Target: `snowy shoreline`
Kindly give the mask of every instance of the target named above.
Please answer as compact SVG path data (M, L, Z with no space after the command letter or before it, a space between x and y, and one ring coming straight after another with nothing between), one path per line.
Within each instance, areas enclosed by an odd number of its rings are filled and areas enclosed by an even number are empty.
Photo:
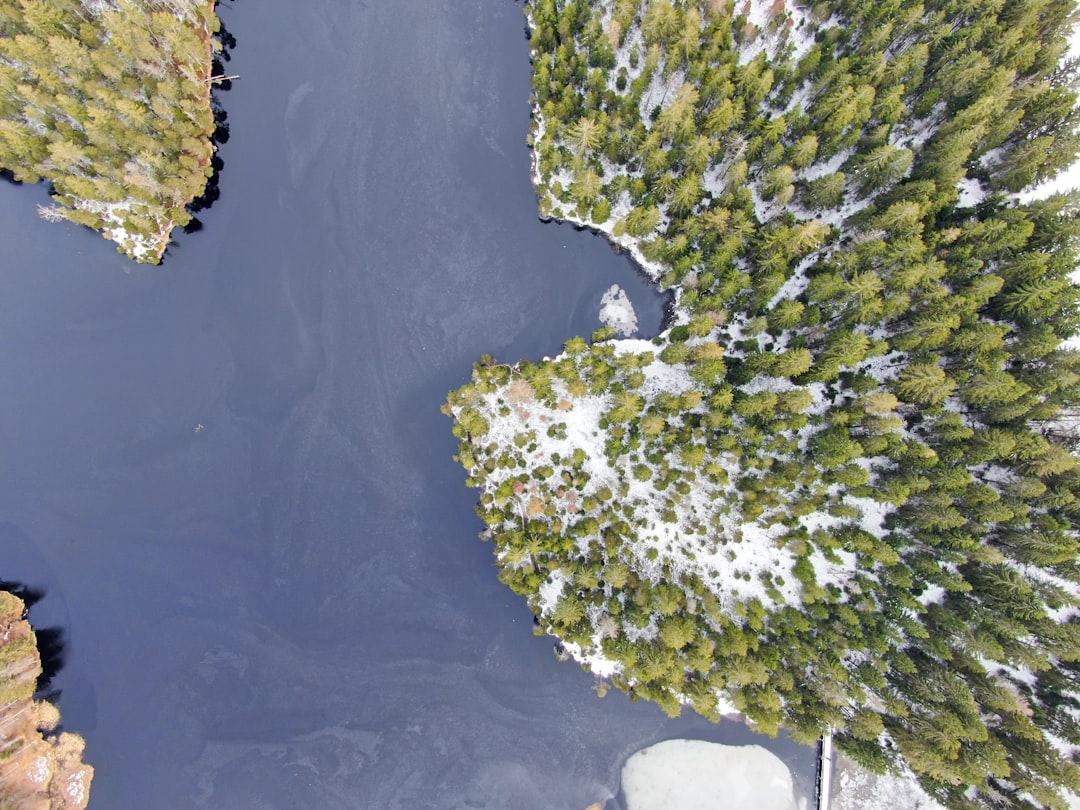
M659 282L663 267L658 263L649 261L642 253L638 244L639 240L628 235L615 236L613 218L606 223L598 224L568 214L560 217L553 214L546 215L538 211L537 216L542 223L570 224L579 232L587 232L594 236L604 239L619 256L625 251L635 271L667 297L664 307L664 315L660 328L660 334L675 326L680 288L663 288ZM537 198L538 208L541 198L541 182L537 146L546 131L546 122L539 108L534 102L531 107L528 147L530 151L530 178ZM527 6L525 12L530 30L535 28Z
M564 212L562 216L538 214L538 218L544 222L571 223L579 230L588 230L595 235L602 235L617 252L627 251L637 271L644 277L657 286L660 291L670 295L671 299L666 307L661 333L674 325L678 309L679 287L665 288L659 285L664 271L663 264L646 259L639 245L641 240L628 234L618 235L614 234L614 223L618 221L613 214L605 223L595 223ZM530 129L527 141L530 151L530 175L539 206L541 199L543 182L540 173L540 156L537 148L547 131L547 122L534 97L531 101ZM531 38L536 29L530 6L527 2L523 9Z
M658 291L670 296L670 301L665 307L665 317L661 332L672 326L678 307L678 300L681 288L677 287L669 288L661 286L660 279L663 268L660 263L648 260L643 254L639 246L640 240L627 234L616 236L611 218L606 223L598 224L567 214L560 216L552 214L546 215L538 212L537 216L539 220L546 223L569 224L579 231L587 231L593 235L604 238L620 256L625 251L632 262L635 270L645 279L657 287ZM536 192L538 203L541 198L539 172L538 166L539 160L535 145L530 145L532 170L531 175L533 187ZM531 120L535 122L542 122L542 114L534 105Z

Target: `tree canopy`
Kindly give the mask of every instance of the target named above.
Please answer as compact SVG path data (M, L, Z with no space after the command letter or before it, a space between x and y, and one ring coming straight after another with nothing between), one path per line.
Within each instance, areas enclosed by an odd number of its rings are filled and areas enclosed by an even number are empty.
M528 599L542 627L596 675L675 714L685 705L712 719L732 705L763 731L785 727L806 741L831 731L841 748L869 768L910 767L930 794L949 807L1065 808L1064 789L1080 793L1080 773L1070 752L1080 745L1080 631L1076 525L1080 479L1075 453L1080 356L1063 342L1077 332L1078 202L1074 194L1022 201L1017 193L1053 176L1077 159L1076 67L1064 59L1075 10L1073 0L1002 0L998 2L835 0L810 5L712 0L537 0L531 4L535 170L541 214L604 228L677 296L673 326L653 341L571 341L558 359L510 366L485 358L447 404L504 582Z
M68 219L100 230L131 257L156 264L167 246L172 229L192 220L185 207L203 191L212 172L214 118L210 97L213 52L221 46L212 35L220 29L212 0L0 0L0 166L19 180L34 182L44 178L52 184L56 206L41 211L47 219Z

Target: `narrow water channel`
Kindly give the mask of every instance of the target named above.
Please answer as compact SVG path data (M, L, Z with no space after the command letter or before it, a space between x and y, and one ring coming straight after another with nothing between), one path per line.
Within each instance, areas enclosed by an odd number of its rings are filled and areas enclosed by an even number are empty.
M534 637L525 605L497 581L449 431L438 405L484 351L507 361L555 354L567 338L596 330L601 295L614 282L628 290L646 335L659 329L664 301L599 237L538 221L528 174L528 60L521 6L511 0L236 0L219 11L238 43L228 70L241 76L224 99L230 126L219 202L201 215L203 231L177 239L161 269L136 268L94 233L36 218L45 189L0 183L0 530L0 579L28 582L47 591L32 618L67 630L67 663L54 680L67 727L87 737L87 760L97 768L92 808L581 808L617 793L620 764L635 749L674 736L765 744L791 764L804 791L813 779L813 750L753 736L742 726L666 717L654 706L594 694L590 675L554 659L551 640Z

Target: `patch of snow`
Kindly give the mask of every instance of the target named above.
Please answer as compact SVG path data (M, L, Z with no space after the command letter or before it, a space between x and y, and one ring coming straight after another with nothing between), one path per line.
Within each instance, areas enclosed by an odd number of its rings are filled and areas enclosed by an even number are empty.
M623 632L626 638L632 642L636 643L640 641L650 641L656 638L659 629L657 623L655 615L645 627L639 627L632 624L623 624Z
M682 569L693 570L724 605L747 602L755 598L766 606L775 605L775 601L769 594L763 580L766 575L783 578L785 585L780 594L788 589L792 604L798 604L798 583L792 571L795 560L791 553L778 547L777 539L788 531L784 526L777 524L767 527L757 523L742 523L730 515L723 515L719 517L723 525L722 536L727 539L719 544L709 540L696 549L684 538L683 543L693 549L696 559L693 563L683 561L678 567ZM676 560L686 554L684 549L675 550L669 547L661 550L661 558Z
M36 758L26 773L28 780L36 784L45 784L51 777L50 759L48 755L43 755Z
M800 5L793 2L787 6L787 11L791 24L787 26L788 34L789 57L794 63L798 63L814 46L819 28L809 15L806 9ZM840 27L840 18L834 15L822 25L820 29L826 29Z
M804 12L792 3L779 12L774 14L776 3L772 0L736 0L736 13L744 12L749 24L757 30L752 42L739 47L738 60L740 65L747 64L764 51L770 62L774 63L779 55L788 49L796 61L814 45L815 33Z
M648 340L642 339L626 339L622 340L611 341L610 344L615 350L616 355L634 354L638 354L646 352L655 352L658 347Z
M850 217L870 204L870 198L860 198L845 190L845 201L840 207L817 212L816 218L827 226L840 228L846 221Z
M827 387L825 383L819 382L815 382L805 386L814 396L814 402L806 412L811 415L824 415L829 409L831 405L831 400L827 393Z
M112 0L81 0L83 7L94 16L99 16L106 11L117 10Z
M1016 684L1022 684L1030 689L1034 689L1037 684L1037 676L1025 665L1015 666L994 661L979 655L977 659L990 677L1004 678L1009 682Z
M87 778L89 774L87 769L80 769L69 776L66 784L64 790L73 806L84 806L87 801Z
M78 210L84 210L100 215L105 222L113 225L102 230L102 234L108 239L118 244L126 254L138 260L156 254L159 246L168 236L174 228L174 223L168 220L158 221L159 232L151 236L144 236L129 233L123 226L124 215L132 211L134 205L143 205L131 199L116 203L103 203L99 201L77 198L71 206Z
M625 68L627 72L627 82L632 82L641 72L644 61L642 54L643 50L643 37L639 27L634 27L631 32L626 38L623 44L616 52L616 68L611 71L609 89L617 90L616 81L621 70ZM630 54L635 52L639 54L637 68L632 65Z
M650 79L649 85L643 93L640 102L640 117L646 128L651 129L653 124L652 113L655 108L665 109L676 99L676 92L686 81L685 71L681 69L668 76L664 76L663 63L656 70Z
M834 548L831 552L839 558L839 563L832 562L826 559L823 553L817 550L811 554L810 559L814 567L817 584L823 588L832 585L837 587L844 591L844 597L839 601L846 601L848 597L847 588L852 577L858 569L857 558L854 553Z
M804 516L799 519L800 524L812 534L819 529L829 532L842 523L841 519L823 512L813 512Z
M958 198L957 205L960 207L973 207L977 205L985 198L986 194L982 187L981 181L976 178L970 177L965 177L958 185Z
M833 797L832 810L946 810L923 791L913 774L878 776L855 766L842 769L838 783L838 790Z
M703 177L702 183L707 193L715 198L724 196L727 183L727 174L733 166L744 158L748 149L748 142L746 138L738 134L734 134L727 138L722 153L722 159L708 168Z
M907 353L895 350L883 355L877 355L860 362L857 366L858 371L869 375L879 382L884 383L896 377L902 368L901 361L907 357Z
M894 505L878 501L873 498L859 498L848 496L847 502L857 507L860 514L859 522L860 528L878 538L882 537L887 533L883 526L884 521L888 515L897 510Z
M799 175L800 179L805 180L813 180L833 174L839 171L841 166L854 154L855 150L852 148L840 152L824 162L816 162Z
M1047 610L1047 614L1051 619L1060 624L1064 624L1074 619L1080 611L1077 607L1070 605L1059 608Z
M770 312L782 301L797 299L809 287L809 280L806 275L806 270L819 258L815 252L808 257L800 261L792 275L783 284L766 308ZM782 337L785 344L788 338L787 331Z
M909 149L915 152L933 135L937 128L937 123L941 121L946 108L945 102L939 102L926 117L907 124L905 133L899 137L895 138L890 137L890 143L900 147Z
M638 391L649 400L664 392L678 396L698 386L690 376L684 364L670 365L658 360L641 369L646 378ZM621 340L614 342L616 354L654 352L658 348L647 340Z
M922 593L915 598L924 606L928 606L932 604L941 604L944 600L946 591L943 587L936 585L930 585L925 588Z
M1062 754L1064 758L1071 759L1075 759L1077 755L1080 755L1080 747L1073 744L1051 732L1044 731L1044 734L1050 744Z
M564 590L566 584L569 580L569 576L561 569L557 569L551 573L546 581L540 585L538 607L541 615L546 615L554 610Z
M539 147L546 134L546 122L538 105L534 103L532 107L532 150L530 158L531 176L534 187L539 188L541 181L541 177ZM530 25L533 25L529 17Z
M1054 194L1071 192L1080 189L1080 162L1061 172L1056 176L1037 185L1024 190L1015 196L1020 203L1027 203L1048 198Z
M740 386L739 389L743 392L750 395L767 391L779 393L793 390L799 387L786 377L775 377L763 374L756 377L749 382Z
M598 652L599 646L599 638L594 638L591 652L586 652L577 644L570 642L563 642L563 647L566 652L591 673L599 678L609 678L621 672L623 668L616 662L612 661Z
M755 216L759 223L763 224L769 221L775 214L780 212L784 207L775 200L771 201L765 201L761 194L757 184L752 182L749 186L752 197Z

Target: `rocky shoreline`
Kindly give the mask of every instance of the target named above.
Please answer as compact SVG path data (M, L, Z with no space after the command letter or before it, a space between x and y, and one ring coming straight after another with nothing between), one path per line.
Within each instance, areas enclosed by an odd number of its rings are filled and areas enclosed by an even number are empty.
M26 606L22 600L10 593L0 592L0 806L22 810L81 810L88 805L94 769L81 761L85 743L81 736L61 730L59 710L51 704L33 698L42 668L36 637L26 617Z

